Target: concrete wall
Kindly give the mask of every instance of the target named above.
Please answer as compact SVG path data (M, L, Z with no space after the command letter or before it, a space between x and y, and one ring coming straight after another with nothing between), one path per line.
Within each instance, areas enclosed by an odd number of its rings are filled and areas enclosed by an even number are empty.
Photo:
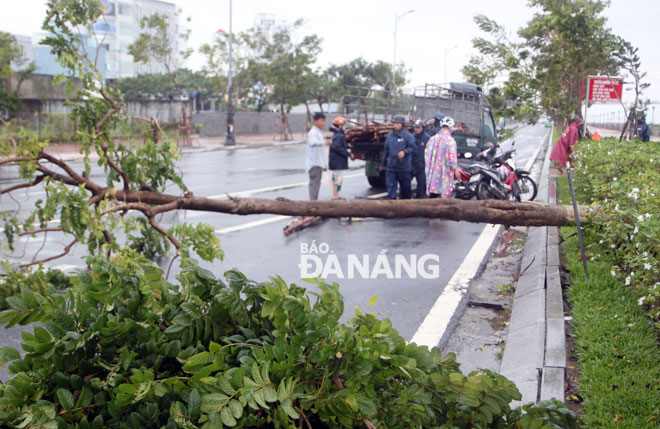
M269 112L236 112L234 117L235 133L239 135L260 134L280 134L280 120L279 113ZM193 123L202 125L199 135L206 137L213 137L226 135L226 112L202 112L193 114ZM300 113L293 113L288 115L288 120L292 133L301 133L307 131L307 115ZM336 115L330 115L326 114L327 124L330 124Z

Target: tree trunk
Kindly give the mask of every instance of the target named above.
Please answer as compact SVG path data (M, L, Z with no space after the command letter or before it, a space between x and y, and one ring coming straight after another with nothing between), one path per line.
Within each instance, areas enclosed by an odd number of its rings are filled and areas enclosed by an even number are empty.
M518 203L496 200L470 201L451 199L404 200L385 200L297 201L280 198L275 199L235 198L228 195L228 199L224 200L190 196L182 197L146 191L114 191L113 197L122 202L151 204L154 214L180 209L225 213L239 215L268 214L295 216L316 216L336 218L345 217L365 217L393 219L414 217L443 219L476 223L488 223L515 226L564 226L573 224L575 220L571 206L559 206L536 203ZM580 206L580 217L583 222L588 222L589 208Z

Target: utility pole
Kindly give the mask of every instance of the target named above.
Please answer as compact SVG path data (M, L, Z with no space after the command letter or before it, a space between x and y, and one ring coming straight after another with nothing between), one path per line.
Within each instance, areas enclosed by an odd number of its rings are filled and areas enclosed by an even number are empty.
M447 65L447 61L448 53L452 50L458 47L458 45L455 45L449 48L445 48L444 57L444 83L447 84L448 84Z
M228 98L227 107L227 125L225 145L230 146L235 145L234 124L234 110L233 101L232 76L233 72L232 67L232 54L233 56L232 48L233 35L232 26L232 0L229 0L229 46L228 73L228 81L227 94Z

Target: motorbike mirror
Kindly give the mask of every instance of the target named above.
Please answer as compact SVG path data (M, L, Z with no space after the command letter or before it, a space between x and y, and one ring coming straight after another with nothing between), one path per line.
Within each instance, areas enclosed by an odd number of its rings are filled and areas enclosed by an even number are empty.
M464 154L464 158L468 159L472 158L472 154L471 152L467 152Z
M515 140L513 140L512 143L512 147L515 146Z

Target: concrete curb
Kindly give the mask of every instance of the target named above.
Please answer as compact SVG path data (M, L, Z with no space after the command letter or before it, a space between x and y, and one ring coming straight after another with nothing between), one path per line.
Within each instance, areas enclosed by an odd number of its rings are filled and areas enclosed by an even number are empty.
M512 406L554 398L563 402L566 364L563 300L559 272L559 241L557 228L541 227L531 227L529 231L522 258L521 271L515 292L507 338L502 360L500 372L516 384L522 396L521 400ZM552 134L549 135L547 149L539 183L537 201L547 203L556 203L556 187L549 177L550 159Z

